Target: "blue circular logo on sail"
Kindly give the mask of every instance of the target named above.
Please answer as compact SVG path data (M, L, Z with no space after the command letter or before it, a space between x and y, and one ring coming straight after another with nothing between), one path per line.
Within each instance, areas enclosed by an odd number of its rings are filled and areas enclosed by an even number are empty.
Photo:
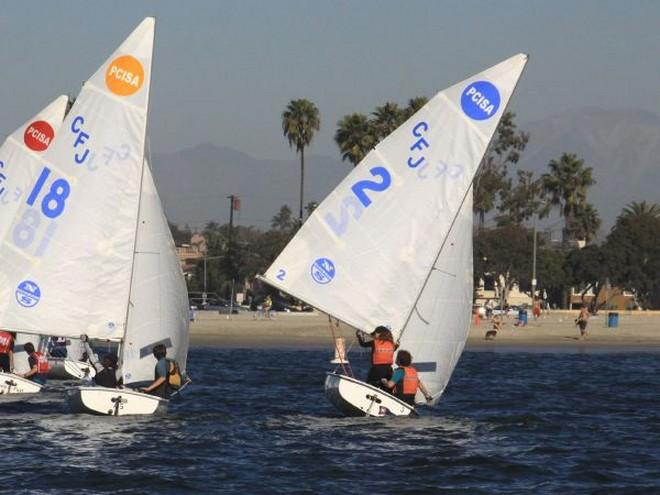
M311 267L311 275L315 282L319 284L326 284L332 281L335 275L335 268L334 264L330 259L324 258L320 258L315 260Z
M18 285L15 293L18 304L27 308L31 308L37 305L41 297L41 292L39 286L34 282L27 280L25 280Z
M500 105L500 95L498 90L495 85L487 81L477 81L468 85L463 92L461 99L461 106L465 114L474 120L484 121L490 118L497 113Z

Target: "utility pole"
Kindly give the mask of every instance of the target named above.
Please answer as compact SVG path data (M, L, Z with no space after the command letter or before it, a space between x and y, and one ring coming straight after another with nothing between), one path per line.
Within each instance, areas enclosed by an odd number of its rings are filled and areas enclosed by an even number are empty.
M532 288L532 304L534 303L534 299L536 294L536 287L537 283L536 274L536 266L537 244L537 231L536 218L534 222L533 237L533 255L532 278L532 282L531 280Z

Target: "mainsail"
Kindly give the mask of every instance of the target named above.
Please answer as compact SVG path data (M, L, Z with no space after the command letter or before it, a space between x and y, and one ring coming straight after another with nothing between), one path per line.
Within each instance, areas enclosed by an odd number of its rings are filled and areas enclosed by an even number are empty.
M414 357L435 398L441 393L462 350L469 325L472 284L472 206L471 189L475 174L524 68L528 56L519 54L437 94L421 109L371 151L314 212L263 276L268 283L357 328L368 331L379 325L389 326L402 347L408 346Z
M40 158L41 166L22 198L10 226L0 239L1 280L0 287L0 327L33 334L75 337L85 334L92 338L119 340L124 335L136 236L136 223L141 185L154 36L154 18L146 18L85 84L65 120L58 137Z
M130 301L128 325L122 349L122 372L125 385L126 384L153 380L155 361L152 354L152 347L160 342L168 349L168 358L175 359L182 370L185 370L188 347L188 304L187 289L169 226L163 211L150 166L146 163L144 169L135 254L134 269Z

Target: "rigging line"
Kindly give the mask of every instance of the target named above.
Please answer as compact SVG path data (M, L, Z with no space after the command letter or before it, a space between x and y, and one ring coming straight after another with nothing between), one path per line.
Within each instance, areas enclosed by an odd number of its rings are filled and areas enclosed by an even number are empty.
M497 129L507 109L524 71L526 65L524 65L512 90L506 105L502 110L500 117L481 158L480 162L466 190L459 207L451 222L450 227L446 234L428 273L417 296L411 309L408 314L396 343L399 344L403 336L412 316L417 310L417 305L429 281L434 268L443 250L456 221L462 209L466 199L473 186L479 172L483 165L483 159L490 147L497 131Z
M339 362L345 375L348 376L353 377L352 370L349 365L347 369L344 357L345 357L345 352L343 357L340 355L339 348L335 334L334 327L332 323L331 317L332 316L328 315L328 321L331 333L335 347L335 350L340 362ZM337 325L338 327L338 322Z

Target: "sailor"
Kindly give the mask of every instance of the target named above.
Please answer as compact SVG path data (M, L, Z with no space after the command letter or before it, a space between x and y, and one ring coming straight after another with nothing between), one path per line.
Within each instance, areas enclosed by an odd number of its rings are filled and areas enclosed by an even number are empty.
M13 370L13 351L14 347L15 333L0 330L0 370L9 373Z
M361 347L369 347L372 349L371 358L371 366L366 381L369 384L378 387L383 388L381 380L384 378L388 380L392 377L393 370L392 365L394 361L394 353L398 346L394 341L391 331L387 327L379 326L370 334L373 340L367 341L364 339L363 332L357 331L356 336Z
M170 394L181 386L182 380L182 376L177 362L166 357L167 350L163 344L157 344L152 350L154 356L157 360L154 376L154 381L147 387L140 389L143 392L158 396L164 398L169 398Z
M389 380L382 379L383 386L390 390L392 394L401 400L413 406L415 405L415 396L419 388L423 394L428 403L433 400L433 398L419 378L417 371L411 364L412 360L412 356L408 351L400 350L397 355L396 363L398 367Z
M28 362L30 370L23 374L18 374L24 378L27 378L42 385L46 383L49 369L49 365L47 357L40 352L36 352L32 343L29 342L24 344L24 349L28 355Z
M110 388L116 388L118 384L116 373L116 357L111 355L105 355L101 362L103 369L96 374L94 378L94 383L99 386Z

